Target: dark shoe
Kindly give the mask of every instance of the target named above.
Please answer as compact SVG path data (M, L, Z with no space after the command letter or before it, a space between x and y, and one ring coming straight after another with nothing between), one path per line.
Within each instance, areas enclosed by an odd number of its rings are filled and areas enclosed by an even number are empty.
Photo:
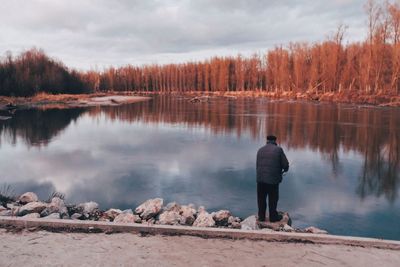
M270 222L278 222L282 220L283 218L283 216L278 214L279 215L270 218Z

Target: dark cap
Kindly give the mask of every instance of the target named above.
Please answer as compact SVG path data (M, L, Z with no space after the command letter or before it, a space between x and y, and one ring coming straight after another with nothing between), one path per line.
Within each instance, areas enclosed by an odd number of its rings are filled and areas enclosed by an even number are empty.
M276 141L277 137L273 135L268 135L267 138L268 141Z

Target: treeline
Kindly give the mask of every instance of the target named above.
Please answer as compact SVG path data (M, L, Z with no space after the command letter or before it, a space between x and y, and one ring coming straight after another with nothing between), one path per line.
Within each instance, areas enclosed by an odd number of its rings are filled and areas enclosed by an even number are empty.
M262 55L257 54L248 58L240 56L232 57L215 57L209 60L179 64L134 66L130 65L118 68L109 68L99 72L95 71L82 72L70 71L61 64L51 60L36 50L28 51L14 60L7 58L1 62L0 73L0 94L30 95L40 91L55 93L72 93L106 91L184 92L191 91L203 92L222 91L260 91L278 93L288 92L293 93L349 93L356 92L363 95L400 95L400 4L370 0L364 5L368 18L368 35L365 41L351 44L343 44L346 27L342 25L338 27L337 31L325 41L313 44L303 43L293 43L286 47L277 47Z
M36 49L32 49L12 58L12 54L7 54L0 62L0 95L11 96L31 96L37 93L42 92L57 94L60 93L81 93L88 92L92 90L86 82L82 74L74 70L71 71L61 63L49 58L43 51Z
M111 88L118 90L159 91L163 92L174 91L236 91L259 90L273 92L311 92L320 93L350 91L357 91L363 94L400 94L400 4L386 2L382 4L371 0L364 5L369 19L368 26L368 38L363 42L344 45L343 40L346 29L344 25L339 26L336 33L323 42L314 44L300 43L293 43L286 47L277 47L263 55L255 55L249 58L238 57L217 57L201 62L192 62L183 64L155 65L140 67L128 66L116 69L110 68L101 73L90 73L91 81L98 81L91 86L97 90L107 90Z

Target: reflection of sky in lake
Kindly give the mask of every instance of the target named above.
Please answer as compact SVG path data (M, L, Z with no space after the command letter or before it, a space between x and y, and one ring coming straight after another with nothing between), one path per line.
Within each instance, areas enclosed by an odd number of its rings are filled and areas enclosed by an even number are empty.
M194 126L178 123L113 120L103 113L94 116L84 112L74 123L69 124L61 134L54 136L47 146L28 146L21 140L17 140L14 145L3 138L0 149L0 184L5 183L12 185L17 192L31 191L38 192L41 198L47 198L52 191L59 191L66 194L68 202L80 202L90 200L97 201L103 209L111 207L132 208L149 198L162 197L166 202L175 201L183 204L192 203L205 206L209 211L225 208L242 217L256 213L255 174L255 155L258 148L263 144L263 140L253 138L245 131L239 139L236 134L227 132L218 134L213 133L211 128L199 125ZM357 194L364 156L358 152L338 148L339 168L333 170L330 156L306 147L289 148L282 143L292 167L281 185L281 196L278 209L289 211L293 218L294 226L302 227L312 225L327 229L332 233L400 239L400 229L397 224L400 220L400 200L388 201L384 195L368 195L362 198Z

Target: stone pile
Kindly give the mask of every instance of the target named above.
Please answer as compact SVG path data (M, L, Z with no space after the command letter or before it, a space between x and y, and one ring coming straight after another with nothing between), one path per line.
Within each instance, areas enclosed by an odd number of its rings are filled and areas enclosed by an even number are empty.
M229 210L221 210L209 213L203 206L196 208L194 204L182 205L175 202L171 202L164 206L164 201L160 198L156 198L147 200L134 209L121 210L113 208L106 211L100 210L98 204L92 201L73 205L66 204L63 199L57 196L53 197L47 202L40 201L35 193L31 192L27 192L20 196L17 200L6 203L0 203L0 216L16 216L28 218L66 219L75 220L85 220L104 221L118 223L135 223L148 224L171 225L178 225L198 227L209 227L230 228L246 230L278 231L293 232L304 232L320 234L324 234L327 232L314 227L310 227L303 230L299 229L295 229L291 227L291 220L288 213L280 213L284 217L281 221L272 223L267 220L266 222L258 222L256 216L251 216L243 220L239 217L233 216Z

